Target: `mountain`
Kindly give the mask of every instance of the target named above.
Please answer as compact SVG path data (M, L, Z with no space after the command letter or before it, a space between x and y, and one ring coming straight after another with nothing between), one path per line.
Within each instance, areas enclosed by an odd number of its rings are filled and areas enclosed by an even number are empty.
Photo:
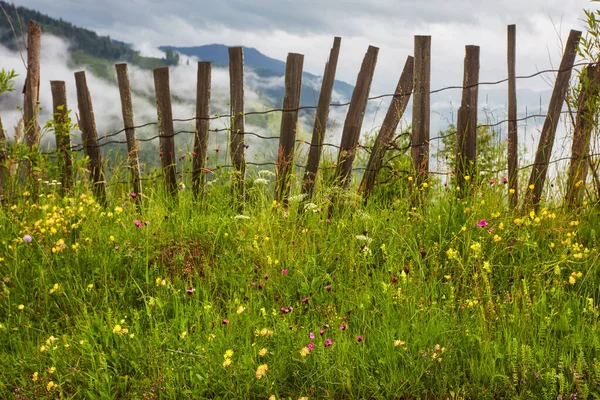
M26 31L29 21L34 21L40 25L44 34L48 34L67 39L71 43L72 63L90 65L95 73L104 74L103 68L108 65L112 71L114 62L119 61L127 62L145 69L150 69L177 64L178 60L172 53L167 53L165 58L159 58L143 57L129 45L106 36L100 36L90 30L76 26L61 19L52 18L37 11L20 6L19 7L1 0L0 5L4 14L0 19L0 43L13 50L24 47L24 43L20 38L26 35Z
M271 58L263 54L255 48L244 47L244 61L245 67L252 69L257 76L262 79L279 78L284 77L286 65L283 61ZM220 44L211 44L207 45L190 47L162 46L159 49L163 51L173 51L188 56L197 58L203 61L211 61L216 67L227 67L229 63L228 46ZM303 84L301 98L301 106L312 106L317 105L321 82L321 77L308 72L303 72ZM284 84L282 79L279 85L263 85L262 92L273 100L275 105L281 105L283 100L284 92ZM334 89L342 101L347 101L351 98L354 86L342 81L336 80L334 84Z

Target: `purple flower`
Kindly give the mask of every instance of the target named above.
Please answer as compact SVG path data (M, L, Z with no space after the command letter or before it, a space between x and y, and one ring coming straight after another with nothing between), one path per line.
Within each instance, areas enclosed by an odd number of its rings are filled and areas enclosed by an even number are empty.
M146 221L143 223L147 226L150 225L150 221Z
M251 282L251 286L254 287L256 286L256 283L255 282Z
M133 192L129 195L133 198L136 198L137 197L137 193Z
M333 343L332 339L328 338L325 341L325 347L330 347Z
M285 269L283 269L282 272L283 275L288 275L288 271L289 272L287 268Z
M484 227L488 225L488 223L485 219L483 219L481 220L477 223L478 228L479 227Z
M326 219L325 222L328 224L331 222L330 219Z
M325 289L329 292L331 291L331 285L327 285L326 287L325 285Z
M134 222L137 227L140 228L143 226L142 222L138 220L135 220Z
M309 332L309 338L311 339L315 339L315 336L313 332Z
M301 299L302 303L308 303L309 299L309 297L305 297Z
M502 180L503 184L507 184L508 182L508 180L505 176Z
M325 332L322 328L319 332L321 336L325 333Z
M222 322L223 325L228 325L229 323L228 319L223 319Z
M491 179L490 178L489 183L493 185L494 183L495 185L496 181L495 179Z
M360 335L356 336L357 343L358 342L362 342L363 340L363 336L361 335Z
M307 346L308 349L312 351L314 349L315 345L312 343L308 343Z
M187 289L186 292L189 295L191 295L195 293L195 289L193 288L189 288L191 289Z
M268 279L269 277L268 273L267 275L266 273L264 276L265 279Z
M341 324L339 327L340 330L344 331L346 329L346 325L345 324Z
M32 242L32 236L28 234L27 234L23 236L23 242L28 243Z

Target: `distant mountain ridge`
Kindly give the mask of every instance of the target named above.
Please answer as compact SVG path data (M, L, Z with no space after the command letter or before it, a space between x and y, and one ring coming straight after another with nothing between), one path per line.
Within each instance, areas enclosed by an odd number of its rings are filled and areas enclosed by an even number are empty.
M243 47L244 51L244 65L253 69L260 78L283 77L285 73L286 63L282 61L266 56L255 48L247 47ZM174 51L190 57L196 57L203 61L210 61L216 66L223 67L227 67L229 64L228 46L221 44L211 44L207 45L188 47L166 46L158 47L162 51ZM321 77L308 72L303 72L303 85L301 99L301 106L313 106L317 104L320 85ZM342 81L336 80L334 84L334 90L346 101L351 98L354 86ZM275 104L281 104L284 93L283 84L281 87L264 89L263 92L274 100Z

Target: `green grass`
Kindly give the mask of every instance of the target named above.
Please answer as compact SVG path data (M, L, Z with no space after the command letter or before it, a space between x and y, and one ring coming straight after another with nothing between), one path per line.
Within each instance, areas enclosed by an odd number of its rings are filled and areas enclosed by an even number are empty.
M147 184L143 212L139 214L129 194L113 188L110 207L101 210L82 183L71 197L60 198L54 186L45 184L38 200L25 196L0 210L0 398L182 399L187 398L437 398L567 398L576 392L579 399L600 397L599 280L598 208L591 204L574 213L556 207L516 216L506 208L508 189L504 184L482 184L470 200L457 200L455 191L433 182L425 207L411 208L406 196L384 201L375 193L366 206L352 195L338 196L345 205L328 219L328 190L321 191L314 200L315 210L306 212L294 200L288 210L272 202L273 178L267 184L250 178L245 218L236 217L228 186L211 185L202 201L194 201L189 189L180 191L177 203L164 197L160 186ZM25 234L34 238L29 244L23 241ZM483 218L489 225L477 227ZM395 184L407 187L409 180Z

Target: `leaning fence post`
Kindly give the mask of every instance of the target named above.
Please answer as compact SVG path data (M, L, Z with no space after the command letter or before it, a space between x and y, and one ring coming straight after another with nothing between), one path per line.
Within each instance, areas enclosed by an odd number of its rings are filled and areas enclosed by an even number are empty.
M346 188L350 181L352 169L352 165L358 149L360 134L365 111L368 103L368 98L376 64L378 52L378 48L370 45L363 60L361 68L359 72L343 128L339 154L335 174L335 182L341 187Z
M87 85L85 71L75 72L75 76L79 114L79 126L82 133L83 143L86 154L90 159L88 167L93 183L93 191L95 196L104 207L107 203L106 192L106 184L103 171L102 160L98 139L91 98Z
M210 118L211 76L212 66L211 62L198 62L197 79L196 118L196 128L194 146L193 169L192 177L193 185L193 191L195 196L202 193L204 189L205 174L205 164L207 157L207 151L210 123Z
M420 190L422 183L428 182L429 166L430 113L430 81L431 59L431 36L415 36L414 41L414 78L413 99L412 122L412 161L413 169L416 174L416 189Z
M413 88L413 77L414 59L412 56L408 56L396 88L395 94L390 104L386 115L376 140L371 151L370 158L359 189L363 194L365 200L368 198L374 186L376 177L383 163L385 152L390 145L393 139L393 135L396 130L410 99Z
M122 114L123 118L127 144L129 165L132 173L132 187L133 191L136 195L135 200L139 206L142 202L142 193L141 174L138 155L138 145L136 141L133 110L128 70L127 64L115 64L121 103Z
M245 176L246 164L244 152L245 148L244 139L245 122L244 109L244 75L243 66L244 64L242 47L231 47L229 51L230 94L231 140L230 138L231 154L232 160L235 170L232 176L232 184L233 190L238 201L238 206L242 208L245 198Z
M157 108L158 123L160 143L160 153L163 173L167 190L172 196L176 196L177 192L176 171L175 155L174 132L169 77L169 71L168 67L163 67L154 70L154 77Z
M458 113L457 128L457 146L456 165L458 185L463 193L468 180L475 177L476 167L477 118L479 74L479 60L480 50L479 46L465 46L466 51L464 62L464 70L463 87L461 105Z
M329 58L326 64L319 96L312 136L302 188L302 194L306 194L308 198L311 198L314 190L315 182L322 151L322 146L327 126L327 122L330 108L330 104L334 83L341 42L341 37L335 37L333 47L331 48Z
M26 171L29 178L33 178L31 182L35 191L38 187L37 176L38 174L33 172L37 162L37 157L32 153L38 151L40 135L40 128L38 118L38 111L40 91L40 64L41 42L42 31L40 26L31 20L28 25L27 56L27 73L24 90L24 105L23 110L25 138L26 143L31 153L31 157L25 160Z
M298 115L299 111L302 82L302 76L304 55L293 53L289 53L286 61L285 84L285 92L283 102L283 109L281 121L280 139L276 164L276 174L275 201L282 202L286 206L288 205L292 168L294 161L294 151L298 121Z
M70 127L67 123L68 116L68 112L66 90L66 86L64 81L50 81L53 101L53 114L55 130L57 154L57 159L62 175L60 193L68 193L72 188L72 161L70 135Z
M581 74L581 85L582 89L577 100L577 112L572 145L572 152L567 183L566 200L568 206L573 207L577 207L581 205L583 197L588 168L587 158L591 135L598 113L597 105L594 100L600 91L600 64L593 64L584 68Z
M508 176L509 198L509 204L514 210L518 203L518 137L517 114L516 74L516 25L509 25L507 30L508 42L507 56L508 72L508 149Z
M570 79L575 58L577 54L577 46L582 33L581 31L571 30L566 44L553 91L548 109L548 113L544 123L540 137L533 168L529 180L529 188L527 194L527 202L533 203L534 207L537 209L541 200L541 196L546 177L557 128Z

